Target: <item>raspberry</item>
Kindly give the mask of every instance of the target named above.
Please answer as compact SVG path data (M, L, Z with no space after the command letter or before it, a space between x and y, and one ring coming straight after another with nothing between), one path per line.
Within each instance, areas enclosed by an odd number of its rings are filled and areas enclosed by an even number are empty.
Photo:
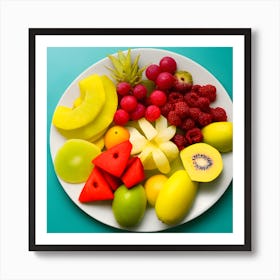
M173 103L175 103L179 101L183 101L184 100L184 96L181 93L177 92L171 92L168 96L168 102Z
M214 102L216 99L216 87L212 85L208 84L209 85L205 85L200 87L198 92L201 97L205 97L209 99L211 101L209 102Z
M197 93L198 93L200 88L201 88L201 85L193 85L191 91L193 91Z
M180 101L175 103L175 107L174 109L177 115L181 118L186 118L188 116L189 112L189 108L186 102L184 101Z
M217 108L211 108L211 112L213 119L214 122L225 121L227 121L227 116L226 112L223 108L219 107L215 107Z
M204 97L199 97L197 101L197 107L201 109L204 112L209 112L210 108L209 106L210 104L210 100L208 98Z
M175 106L173 103L167 103L160 108L161 110L161 114L166 117L167 117L167 116L169 112L174 110Z
M181 150L187 145L187 141L185 137L183 136L185 135L177 134L172 138L172 142L175 143L179 150Z
M181 126L182 122L181 118L179 117L175 111L170 111L168 114L167 119L170 125Z
M197 107L197 102L199 97L197 93L193 92L188 92L190 93L186 93L184 97L184 99L188 104L191 107Z
M126 111L122 109L118 109L115 113L114 115L114 119L113 119L115 124L118 125L124 126L129 120L129 115Z
M186 119L182 122L182 126L181 127L183 130L187 131L195 127L195 122L192 118L188 118Z
M198 119L201 113L201 110L198 108L189 108L189 114L191 118L195 121L198 121Z
M161 72L161 71L159 66L155 64L150 64L152 65L148 66L145 72L146 76L149 80L156 81L156 79Z
M167 99L167 97L165 93L166 92L164 92L160 90L154 90L151 94L149 98L150 98L151 105L152 104L160 107L162 106L166 103Z
M138 103L135 110L134 111L130 113L130 116L131 120L135 120L134 121L138 120L143 117L145 116L146 107L143 104L139 103Z
M137 105L137 99L135 97L131 95L126 95L128 96L125 96L121 99L120 104L121 108L128 112L131 112L135 110Z
M150 105L146 108L145 117L148 121L152 122L159 118L161 114L161 112L158 106L152 105Z
M201 142L203 140L203 136L201 130L198 128L196 127L192 129L188 131L187 130L186 137L185 135L188 144L190 145L192 144Z
M212 121L212 115L209 113L200 112L202 113L199 115L198 122L201 127L203 127L211 123Z

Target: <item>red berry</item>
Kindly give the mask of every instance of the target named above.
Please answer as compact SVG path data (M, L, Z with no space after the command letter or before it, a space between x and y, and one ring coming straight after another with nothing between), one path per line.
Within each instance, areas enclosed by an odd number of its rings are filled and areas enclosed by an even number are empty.
M163 72L168 72L172 74L174 74L174 72L175 72L177 68L177 64L175 60L172 57L166 56L162 58L159 63L160 66L160 70Z
M216 87L212 85L208 84L208 85L201 86L198 91L198 92L201 97L205 97L209 99L211 101L209 102L214 102L216 99Z
M198 121L198 119L201 113L202 113L200 109L198 108L192 107L194 108L189 108L189 114L191 118L195 121Z
M177 92L171 92L168 96L168 102L171 103L175 103L179 101L183 101L184 100L184 96L181 93Z
M134 111L130 113L130 118L135 121L140 119L141 118L145 116L146 107L143 104L139 103L138 103L135 110Z
M149 80L156 81L156 79L160 73L161 71L159 66L155 64L150 64L152 65L148 66L145 72L146 76Z
M170 89L173 85L174 81L174 78L172 74L168 72L162 72L157 76L156 80L156 84L158 88L162 90L166 90Z
M179 150L181 150L187 145L187 141L185 137L183 136L185 135L177 134L172 138L172 142L175 143Z
M160 108L158 106L152 105L150 105L146 108L145 117L148 121L152 122L159 118L161 114Z
M188 104L184 101L180 101L176 102L174 107L175 107L174 109L177 114L180 118L186 118L189 114L189 109Z
M191 91L193 91L197 93L198 93L200 88L201 88L201 85L193 85L191 89Z
M166 92L164 92L160 90L155 90L151 93L150 98L151 105L152 104L160 107L162 106L166 103L167 99L167 97L165 93Z
M186 93L184 97L185 101L187 102L190 107L197 107L197 102L199 97L197 93L193 92L188 92L190 93Z
M125 96L121 99L120 104L121 108L128 112L131 112L135 110L137 105L137 100L134 96L128 95L126 96Z
M113 119L115 124L118 125L124 126L129 120L129 115L126 111L122 109L118 109L115 113L114 115L114 119Z
M135 86L133 90L133 95L137 98L135 99L142 100L146 97L147 93L147 89L143 84L139 84Z
M196 127L192 129L187 131L186 136L185 136L188 143L190 145L192 144L201 142L203 140L203 136L201 130L198 128Z
M211 123L212 121L212 115L210 113L206 113L202 112L201 113L198 118L198 122L201 127L203 127Z
M208 98L204 97L199 97L197 101L197 107L201 109L201 110L205 112L209 112L210 110L210 106L209 108L210 102L210 100Z
M226 112L223 108L219 107L215 108L211 108L211 114L213 118L213 121L216 122L223 121L227 121L227 116Z
M185 119L182 123L182 124L181 128L185 131L187 131L195 127L195 122L192 118L189 118Z
M175 105L172 103L167 103L160 108L161 110L161 114L166 117L167 117L168 113L173 110L174 110Z
M178 115L175 111L170 111L167 116L167 119L170 125L173 125L177 127L181 126L182 122L181 118Z
M128 95L129 94L131 89L131 85L129 83L125 82L122 82L118 83L118 84L116 89L118 94L122 96Z

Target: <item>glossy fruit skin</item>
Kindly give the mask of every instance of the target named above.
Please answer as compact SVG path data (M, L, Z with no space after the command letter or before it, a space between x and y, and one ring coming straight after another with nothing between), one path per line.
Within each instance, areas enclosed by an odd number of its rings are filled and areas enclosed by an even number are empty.
M120 104L121 108L127 112L131 112L135 110L137 105L137 101L136 97L129 95L127 96L125 96L121 99Z
M145 73L147 78L152 81L156 81L156 79L161 72L159 65L154 64L150 64L152 65L148 66Z
M79 139L71 139L66 141L63 145L58 151L55 156L54 162L54 166L56 173L60 178L66 182L71 183L81 183L86 181L92 170L94 166L91 161L94 158L101 153L101 150L95 145L87 141Z
M232 151L233 141L233 126L232 122L214 122L202 128L203 139L203 143L204 142L214 147L219 151L223 153L231 152Z
M113 120L114 120L114 124L123 126L129 121L130 117L129 114L124 110L123 109L119 109L115 112Z
M118 94L122 96L125 96L129 94L131 90L131 85L127 82L121 82L117 84L117 88L116 89Z
M122 142L129 140L130 136L129 131L125 128L122 126L113 126L105 133L104 138L104 144L106 148L107 149L108 149Z
M161 72L168 72L172 74L174 74L177 68L177 64L175 60L171 57L168 56L164 57L160 60L159 64Z
M158 195L155 206L156 216L164 223L170 225L175 225L182 221L190 209L196 196L198 184L192 181L186 171L182 170L174 172L164 184Z
M173 85L174 83L174 79L173 75L168 72L163 72L159 74L156 80L156 84L158 88L158 89L162 90L166 90L170 89Z
M112 204L112 208L114 216L119 225L123 227L132 227L137 225L141 221L144 216L146 208L147 202L144 187L140 184L139 184L129 189L124 185L122 185L115 191L114 195L114 199Z
M133 90L133 96L135 96L137 100L143 100L147 95L147 89L143 84L139 84L135 86Z
M159 118L161 114L161 112L158 106L152 105L150 105L146 108L145 117L148 121L152 122Z
M145 116L146 107L143 104L139 103L138 103L135 110L134 111L130 113L130 116L131 120L135 121L140 119Z
M154 207L159 193L162 188L164 184L168 179L168 177L162 174L157 174L148 178L145 183L144 186L146 193L148 203L153 207Z
M156 90L152 92L150 96L150 100L151 104L161 107L162 106L166 103L167 99L167 97L164 91L158 90Z

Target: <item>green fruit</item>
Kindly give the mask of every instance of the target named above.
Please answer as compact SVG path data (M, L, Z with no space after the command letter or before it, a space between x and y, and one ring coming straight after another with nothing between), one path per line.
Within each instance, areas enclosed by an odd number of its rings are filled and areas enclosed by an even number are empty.
M81 98L81 103L79 104L74 102L74 108L71 108L63 106L58 106L54 113L52 122L56 127L61 129L68 130L76 129L85 125L86 125L95 119L100 112L105 102L105 93L102 81L99 75L94 74L86 78L79 83L82 85L83 91L81 88L81 95L84 95L84 98Z
M93 141L92 139L97 139L102 135L104 130L110 125L113 120L114 114L117 108L118 104L118 99L115 86L111 80L106 76L101 76L101 77L105 91L105 96L106 100L104 105L98 116L94 120L88 124L82 127L76 129L70 130L65 130L59 129L59 132L65 137L69 139L74 138L85 139L89 139Z
M193 203L194 199L196 195L198 183L191 180L189 176L185 170L179 170L174 173L164 184L158 195L155 206L156 216L164 223L170 225L174 225L180 223L186 215L190 209Z
M56 173L60 178L66 182L71 183L81 183L86 181L90 174L93 168L92 159L101 153L101 150L95 145L87 141L79 139L73 139L66 141L63 145L58 151L55 156L54 162L54 166Z
M203 142L204 142L214 147L223 153L230 152L232 151L233 130L233 126L232 122L215 122L205 126L202 130L203 138Z
M144 187L140 184L139 184L129 189L124 185L122 185L115 191L114 195L114 199L112 205L114 216L116 220L121 226L125 227L129 227L136 226L142 219L144 215L146 208L147 201Z
M180 155L183 165L186 170L190 176L191 180L199 182L209 182L215 180L219 176L223 169L223 162L222 157L219 151L213 147L208 144L204 143L197 143L189 146L180 151Z

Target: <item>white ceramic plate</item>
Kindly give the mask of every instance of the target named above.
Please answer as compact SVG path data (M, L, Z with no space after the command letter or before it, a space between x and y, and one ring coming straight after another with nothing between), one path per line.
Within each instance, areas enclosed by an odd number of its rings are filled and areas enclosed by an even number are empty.
M163 56L170 55L176 60L178 69L187 70L193 75L194 84L212 84L216 86L217 90L217 100L211 106L220 106L226 109L228 120L232 121L232 102L224 88L216 78L204 68L190 59L181 55L172 52L156 49L144 48L142 49L133 49L131 53L133 59L140 53L140 59L139 63L140 67L148 65L152 63L158 63ZM218 201L230 184L232 180L232 153L227 153L222 155L224 164L224 168L222 174L214 181L210 183L200 183L199 190L193 206L181 224L185 223L197 217L206 211ZM117 228L121 228L115 220L111 207L111 202L107 201L82 204L77 200L84 184L70 184L63 181L58 178L63 188L68 195L77 206L91 217L107 225ZM94 73L111 75L105 66L111 66L110 62L108 58L104 59L91 66L72 82L72 84L68 87L57 105L62 105L71 106L73 102L79 95L78 81ZM142 232L150 232L159 231L170 228L158 220L155 213L154 208L148 207L141 223L136 227L127 229L131 231ZM55 127L51 126L50 137L50 149L53 160L58 149L62 146L66 139L59 134Z

